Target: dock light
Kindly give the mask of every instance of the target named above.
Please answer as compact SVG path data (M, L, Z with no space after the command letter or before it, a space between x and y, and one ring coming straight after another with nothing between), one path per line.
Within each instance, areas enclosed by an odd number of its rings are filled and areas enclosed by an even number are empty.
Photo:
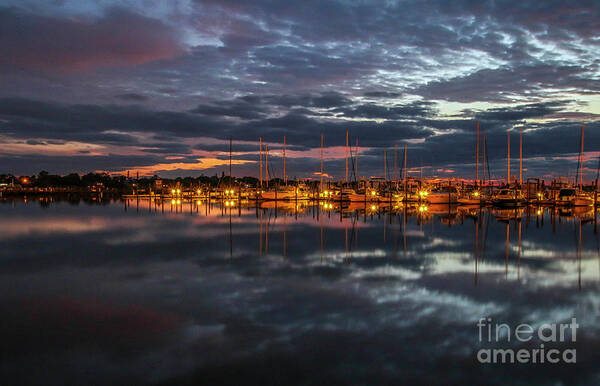
M376 210L377 207L374 205L372 205L371 208L371 210Z
M419 209L420 212L424 212L427 211L428 207L427 209L427 206L420 206Z
M177 203L177 205L181 204L181 200L178 199L176 203Z
M371 195L374 196L376 195L376 192L375 191L371 191Z
M201 194L201 190L199 190L201 189L197 190L197 194L200 195Z
M537 211L537 215L541 215L542 213L542 212L539 208Z
M171 205L175 205L176 201L175 200L171 200Z
M419 196L424 197L428 195L428 192L424 191L420 191L419 194Z
M181 190L179 189L178 188L176 192L178 193L176 194L179 194L181 193Z
M172 196L173 195L174 195L176 191L173 189L171 191Z
M479 195L479 192L477 191L476 191L472 194L476 197L480 196Z
M542 193L540 192L537 193L538 198L541 198L542 197Z

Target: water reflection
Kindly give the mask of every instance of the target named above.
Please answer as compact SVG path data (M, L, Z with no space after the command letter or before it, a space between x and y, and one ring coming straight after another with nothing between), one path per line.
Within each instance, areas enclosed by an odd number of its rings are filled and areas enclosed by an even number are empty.
M368 384L392 382L499 382L518 381L530 383L569 382L576 376L591 384L597 376L599 322L600 245L594 208L567 210L541 206L506 210L461 206L341 205L337 203L215 201L35 201L3 201L0 205L1 279L3 327L2 374L34 385L42 374L47 383L87 383L91 377L98 383L192 383L208 379L228 383L275 383L338 382ZM565 321L575 316L581 325L577 343L579 363L567 367L538 365L528 370L476 365L473 352L478 349L476 321L485 315L514 325L524 321L535 325Z

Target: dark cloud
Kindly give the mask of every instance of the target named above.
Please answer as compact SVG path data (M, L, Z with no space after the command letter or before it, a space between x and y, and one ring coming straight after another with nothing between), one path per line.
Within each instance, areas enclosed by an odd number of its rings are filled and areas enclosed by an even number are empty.
M184 11L176 5L143 8L131 3L117 7L83 0L77 8L42 3L33 7L13 1L14 7L0 9L0 48L7 54L0 57L0 97L0 133L8 141L38 145L76 141L114 147L129 146L149 155L189 157L193 150L227 151L227 145L199 145L196 137L254 142L260 135L276 149L285 134L290 149L304 150L318 147L320 133L324 133L327 146L344 144L346 130L364 146L376 148L363 160L363 168L380 169L381 148L409 140L414 163L426 165L459 164L471 158L475 119L487 133L490 157L502 157L506 131L527 122L528 136L537 128L552 138L547 129L577 141L577 130L563 130L576 120L597 121L599 116L590 110L591 96L600 93L598 48L598 4L589 1L509 2L504 0L479 2L463 1L348 2L308 0L294 5L281 1L194 1ZM559 138L535 151L542 156L570 154ZM444 101L467 103L457 115L447 116ZM502 103L484 109L472 102ZM256 152L252 145L240 145L238 151ZM331 167L339 167L334 160L325 162ZM71 69L94 69L77 73ZM590 150L596 145L591 134Z
M374 98L397 98L401 96L402 94L394 92L380 91L372 91L368 92L365 92L363 95L367 97Z
M524 119L560 114L572 102L566 101L518 105L513 108L494 108L489 110L464 112L469 119L461 118L441 119L429 113L432 103L415 103L404 106L413 116L409 119L397 119L375 114L361 120L343 120L330 117L317 117L290 111L279 116L233 122L226 117L206 116L194 113L154 111L134 106L114 106L66 105L24 100L6 99L0 102L0 133L32 144L57 143L76 140L87 143L116 146L133 146L157 163L166 162L165 156L182 156L190 160L192 148L187 140L197 137L215 138L224 141L231 137L236 141L250 141L256 144L234 144L233 152L252 152L236 159L256 159L258 137L269 143L272 150L282 149L283 136L287 136L287 149L302 151L319 147L320 133L324 133L325 147L345 145L346 130L350 133L352 143L358 138L361 146L375 148L370 152L362 154L361 169L366 173L380 173L384 146L390 149L397 143L409 140L414 142L409 145L409 163L414 166L419 165L437 167L452 165L454 169L470 174L470 163L474 158L475 120L480 119L481 131L487 134L487 154L492 169L503 170L506 145L506 131L522 125ZM526 157L550 157L563 154L570 155L577 152L580 124L565 120L546 123L527 123L524 137ZM83 162L73 157L78 167L93 165L92 169L112 169L125 158L117 157L109 162L107 157L90 156ZM594 133L599 121L587 124L586 151L598 151L599 140ZM5 155L8 164L16 168L20 164L42 165L35 157ZM192 146L197 150L224 152L229 150L228 142L210 145L200 144ZM290 164L300 176L313 170L309 159L295 164L290 160ZM63 171L69 157L58 157L55 164L52 157L44 157L44 161ZM573 167L570 162L557 160L545 165L556 169ZM329 160L325 162L328 170L343 170L343 165L338 161ZM265 103L263 99L245 97L247 103L253 102L260 107ZM138 133L147 133L150 142L140 140ZM148 164L142 155L136 167ZM239 168L253 174L253 168ZM540 171L545 164L539 164Z
M563 110L571 101L554 101L552 102L543 102L524 105L520 105L508 107L494 108L479 112L473 111L465 111L465 115L473 115L478 119L482 120L503 121L517 121L529 118L542 118L551 114L557 113Z
M506 67L495 69L488 69L480 70L471 74L447 80L432 81L423 86L416 88L414 92L426 98L463 102L487 101L494 102L512 102L518 95L526 95L532 98L546 97L555 94L555 89L577 88L576 92L580 93L584 92L595 93L600 92L600 81L596 79L592 80L585 79L583 75L589 70L581 67L571 66L552 66L544 64L530 66Z
M341 116L352 118L390 119L402 119L414 117L426 117L434 114L433 103L420 101L404 105L395 105L391 106L379 105L373 103L360 105L352 107L334 109L333 112Z
M28 155L6 155L2 156L2 163L0 173L14 173L17 169L19 174L31 175L43 170L53 173L65 174L75 172L82 173L86 173L97 170L121 170L124 168L151 165L164 162L164 157L151 155L143 156L126 156L111 154L104 156L80 155L82 156L55 156L35 155L32 154Z
M32 69L40 71L57 70L63 71L92 69L97 67L119 65L135 65L155 60L173 57L181 52L181 46L176 32L160 21L140 16L121 8L113 8L107 11L105 15L95 20L84 18L62 18L32 14L8 8L0 8L0 51L4 53L0 56L0 65L10 69Z
M190 112L200 114L212 116L235 117L245 119L258 119L266 116L269 111L267 107L259 104L251 98L244 99L240 98L232 101L218 101L212 104L206 104L200 105Z
M116 95L116 98L125 101L138 102L142 102L146 101L149 97L140 94L132 93L124 93L126 94L122 94Z

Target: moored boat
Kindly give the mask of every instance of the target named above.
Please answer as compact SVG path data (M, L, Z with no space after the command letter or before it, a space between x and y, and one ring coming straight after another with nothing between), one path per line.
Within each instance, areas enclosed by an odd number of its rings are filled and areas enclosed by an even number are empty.
M521 206L524 201L522 194L519 190L515 189L501 189L497 194L493 196L492 200L492 204L496 206L508 207L512 207Z

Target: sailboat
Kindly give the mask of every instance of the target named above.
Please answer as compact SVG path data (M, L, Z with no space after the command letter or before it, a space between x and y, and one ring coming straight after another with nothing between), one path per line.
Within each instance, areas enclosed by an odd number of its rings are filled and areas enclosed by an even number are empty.
M591 206L595 204L593 198L583 191L583 179L584 171L583 166L584 158L584 124L582 124L581 133L581 145L578 162L578 167L576 181L576 186L573 188L568 187L560 190L557 199L557 205L580 206Z
M510 185L510 130L507 133L507 183L506 188L501 189L498 193L493 196L492 200L492 204L496 206L505 207L513 207L520 206L524 203L524 198L521 190L515 187L511 188Z
M429 192L426 196L426 200L431 204L453 204L457 203L458 197L458 189L454 186L449 185L436 188Z
M463 205L481 205L482 199L479 189L479 121L477 121L476 128L476 172L474 184L474 189L465 191L458 197L457 202Z

